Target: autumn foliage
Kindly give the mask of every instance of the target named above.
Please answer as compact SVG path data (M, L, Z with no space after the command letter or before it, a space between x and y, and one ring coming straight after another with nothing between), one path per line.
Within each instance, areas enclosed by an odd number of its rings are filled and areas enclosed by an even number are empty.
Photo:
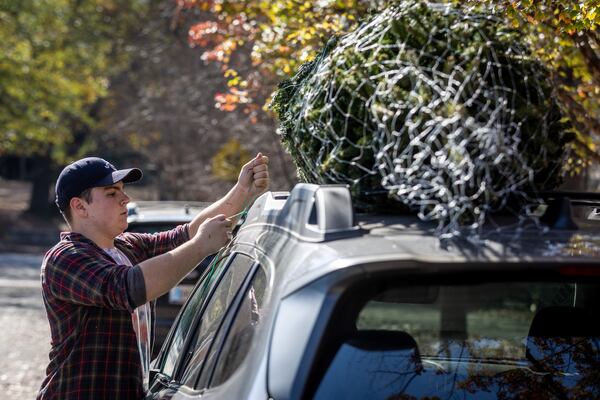
M361 0L311 1L255 0L242 1L196 0L177 0L177 15L192 8L211 13L212 17L198 22L189 28L189 43L202 49L202 59L207 62L216 62L220 64L229 88L228 93L218 93L215 99L216 107L225 111L233 111L240 107L255 121L262 113L261 108L278 82L294 73L300 65L313 59L325 41L334 34L348 32L357 26L357 22L380 2Z
M181 13L186 9L198 9L210 15L191 28L189 39L191 44L202 49L204 61L221 63L223 73L228 79L229 93L222 93L217 96L216 106L225 111L233 111L240 107L254 119L260 116L262 107L279 81L293 75L304 62L312 60L331 36L348 33L354 30L361 21L399 0L331 0L309 1L287 0L177 0L177 12ZM600 36L598 29L600 18L600 4L599 0L558 2L550 0L535 1L527 0L469 0L465 2L452 2L507 17L507 24L522 30L524 40L536 50L535 55L551 69L553 79L561 105L575 127L577 136L576 147L583 158L600 160L596 144L600 137ZM571 162L576 169L582 162L575 157Z
M92 0L73 2L53 0L0 1L0 74L2 81L0 92L0 155L30 155L47 154L60 161L64 161L74 141L74 132L95 123L89 109L108 93L109 77L126 63L127 57L123 38L135 30L146 8L145 2L117 0L110 1Z
M552 70L552 80L559 100L575 128L576 138L576 149L580 157L570 159L571 166L577 169L582 163L582 159L600 161L598 145L600 138L600 33L598 29L600 22L600 1L596 0L576 1L528 0L517 1L513 0L494 1L490 0L469 0L468 3L474 6L484 6L493 11L507 16L509 24L521 30L526 34L525 39L535 50L536 56Z

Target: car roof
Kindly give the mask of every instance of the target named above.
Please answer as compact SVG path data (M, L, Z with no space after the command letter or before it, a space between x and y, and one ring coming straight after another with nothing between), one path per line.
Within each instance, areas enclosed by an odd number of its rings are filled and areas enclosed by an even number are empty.
M421 221L414 215L392 215L381 213L355 214L349 193L345 187L337 185L320 186L301 184L289 193L282 192L265 194L255 202L239 232L236 242L261 249L278 268L279 284L285 286L285 292L293 291L331 272L352 266L369 265L391 268L422 268L433 265L442 266L447 270L489 269L491 265L506 268L536 268L554 264L594 265L600 269L600 222L586 223L584 229L553 229L540 224L522 225L513 217L502 217L482 229L477 236L460 236L443 240L437 235L435 223ZM342 214L345 208L348 215L340 217L344 221L329 221L318 213ZM332 197L323 192L333 192Z
M206 202L165 201L139 201L128 204L128 224L183 223L191 221L195 215L210 204Z

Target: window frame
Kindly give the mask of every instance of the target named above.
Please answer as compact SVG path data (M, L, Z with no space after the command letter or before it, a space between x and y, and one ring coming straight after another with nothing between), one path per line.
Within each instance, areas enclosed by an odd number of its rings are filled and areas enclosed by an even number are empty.
M240 289L236 295L235 303L232 304L226 315L223 319L221 325L218 329L208 354L212 351L213 345L219 346L215 352L214 361L209 365L209 369L206 372L208 376L205 387L195 390L206 390L223 385L229 378L225 382L213 387L213 382L215 371L221 359L223 350L231 331L232 327L235 322L238 315L245 296L260 269L262 269L265 275L265 279L266 283L265 290L266 295L263 300L263 309L268 300L270 292L270 282L269 269L264 265L256 261L252 267ZM197 388L205 372L205 366L204 365L194 385ZM236 370L241 366L241 363Z
M163 350L171 347L174 335L179 327L181 316L191 300L203 284L210 272L210 268L206 268L194 289L182 307L175 320L164 343L158 358L152 371L167 377L172 381L176 381L181 362L181 357L176 362L171 376L164 374L164 365L168 352ZM236 252L232 252L223 255L215 261L215 265L225 261L224 266L209 288L204 298L199 305L199 312L194 316L190 325L190 332L196 329L199 318L204 312L208 301L212 296L215 289L220 282L222 277L234 258ZM185 353L189 345L189 337L186 337L182 349L181 354Z
M245 257L250 261L250 267L237 290L230 305L227 309L216 330L214 338L208 351L207 356L212 350L216 340L227 337L233 319L231 315L237 315L242 296L249 286L260 264L255 253L253 256L250 252L235 250L221 257L217 263L225 259L226 263L210 288L202 302L200 310L193 319L190 332L197 332L199 323L202 319L211 300L214 296L225 275L238 255ZM157 367L152 370L163 380L169 380L169 386L177 387L177 390L192 396L202 393L210 387L208 384L205 388L196 389L182 382L183 374L188 366L190 359L189 354L190 347L194 344L195 335L187 335L180 354L174 368L173 376L168 376L162 373L166 352L161 352L160 359L157 359ZM208 268L202 276L194 290L184 305L184 307L201 286L208 273ZM173 327L175 328L170 331L166 341L170 347L175 330L179 327L179 314ZM194 382L194 387L202 375L207 364L203 364L202 368ZM211 378L216 362L210 366ZM268 278L269 277L268 268L263 267ZM216 353L214 360L218 360L220 353ZM220 352L222 347L219 341L218 351ZM225 329L224 334L221 332Z
M235 303L241 289L246 283L248 277L252 272L256 263L256 259L252 255L239 251L231 251L228 255L227 262L215 282L210 288L205 298L199 313L195 316L190 331L197 333L198 327L205 313L207 308L215 294L221 283L223 278L238 255L244 256L250 260L251 264L247 274L235 295L232 304L229 308L225 310L225 314L218 326L215 335L219 332L222 323L231 308ZM182 376L188 365L189 361L189 355L190 347L195 344L196 335L187 335L182 351L185 356L179 358L176 365L172 379L183 387L191 389L195 392L199 391L182 383Z
M175 375L175 381L180 384L180 389L184 389L185 393L200 393L209 388L208 386L200 388L196 388L199 380L204 374L206 365L206 361L215 344L215 340L220 339L222 329L226 329L226 334L230 327L230 316L234 310L237 311L240 302L241 294L245 291L248 284L253 277L257 267L259 264L255 257L247 253L240 251L234 253L247 257L251 262L247 273L232 299L230 306L225 311L223 316L218 324L212 341L209 346L206 356L203 360L203 362L197 377L193 380L193 386L186 384L182 381L184 374L189 366L190 358L189 354L191 347L196 345L191 336L186 339L185 348L186 346L186 357L178 362L177 371ZM218 283L207 298L199 317L194 322L194 332L197 334L198 326L211 300L215 295L217 289L223 277L227 271L224 269ZM219 354L217 353L214 359L218 359ZM231 261L227 266L227 270L231 265ZM196 339L195 335L192 336Z

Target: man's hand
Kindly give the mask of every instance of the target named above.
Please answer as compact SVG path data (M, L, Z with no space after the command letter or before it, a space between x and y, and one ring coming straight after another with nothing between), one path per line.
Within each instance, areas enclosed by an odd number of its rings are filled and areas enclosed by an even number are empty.
M191 240L168 252L141 262L139 266L142 272L146 289L146 300L149 301L157 298L176 285L203 259L207 256L215 253L231 239L232 221L226 218L222 213L211 218L207 218L199 227Z
M270 181L268 167L269 160L267 156L263 156L262 153L258 153L256 157L244 165L241 170L238 180L238 184L242 190L244 190L252 199L267 191L269 187Z
M226 245L231 238L232 226L233 225L231 220L226 218L225 215L220 214L214 217L206 219L200 226L196 234L193 239L198 245L197 248L202 250L205 255L216 253L220 248Z
M258 152L257 156L243 166L239 175L237 184L222 198L203 210L194 218L189 227L190 236L195 236L203 222L206 222L207 218L221 214L226 215L235 220L236 215L246 207L260 195L268 190L270 182L268 167L269 159ZM198 243L202 246L202 240Z

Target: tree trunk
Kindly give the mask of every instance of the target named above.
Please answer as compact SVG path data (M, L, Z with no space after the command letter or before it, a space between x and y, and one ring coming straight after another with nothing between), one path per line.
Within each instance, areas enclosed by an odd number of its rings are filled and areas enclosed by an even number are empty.
M30 213L39 216L49 216L53 214L55 210L49 197L50 189L54 177L51 159L49 155L41 155L33 159L33 165L30 178L32 185L30 203L28 211Z

